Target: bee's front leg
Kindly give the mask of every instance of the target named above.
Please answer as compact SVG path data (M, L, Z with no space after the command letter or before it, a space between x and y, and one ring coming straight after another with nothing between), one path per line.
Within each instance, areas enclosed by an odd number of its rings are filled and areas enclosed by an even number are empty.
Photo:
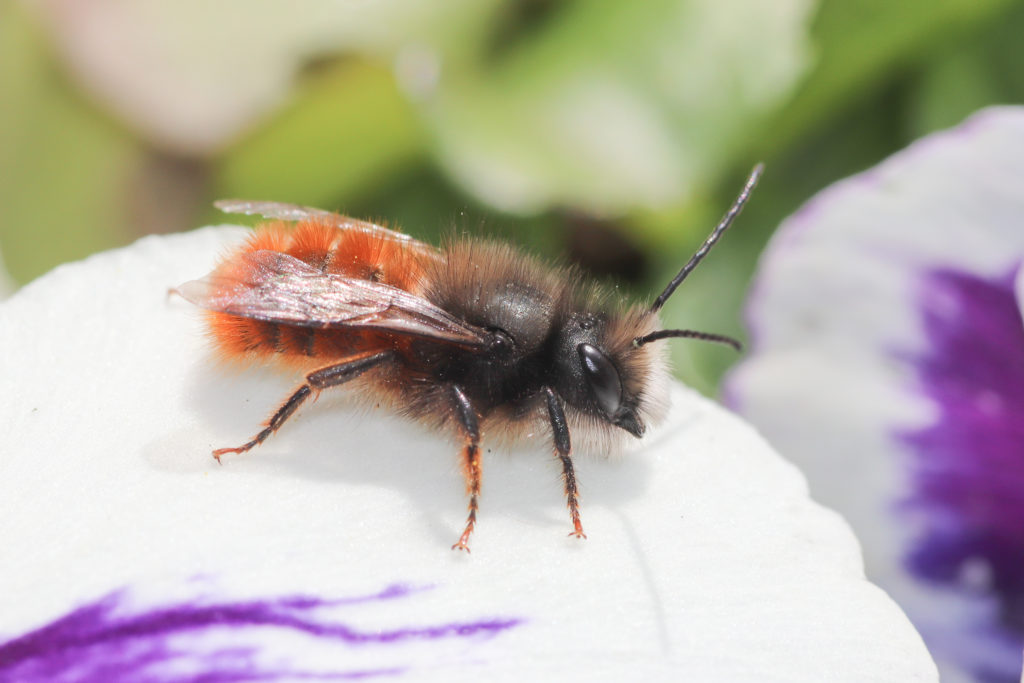
M563 478L567 503L574 529L569 535L585 539L579 512L577 487L571 455L571 444L570 435L561 401L552 388L546 386L544 390L556 453L562 462L563 470Z

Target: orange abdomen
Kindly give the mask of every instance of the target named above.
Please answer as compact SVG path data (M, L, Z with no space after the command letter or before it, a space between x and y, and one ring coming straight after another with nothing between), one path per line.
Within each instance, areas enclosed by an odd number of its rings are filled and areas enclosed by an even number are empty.
M214 271L227 272L244 279L248 265L239 257L252 251L267 250L288 254L326 273L383 283L416 294L422 293L424 265L421 256L395 240L357 230L340 230L328 224L310 220L293 225L280 221L261 225L244 246L224 259ZM391 336L381 332L343 328L327 329L269 322L220 312L207 311L207 323L217 351L225 358L237 360L277 360L301 366L318 367L327 359L347 356L357 352L378 349L391 344Z

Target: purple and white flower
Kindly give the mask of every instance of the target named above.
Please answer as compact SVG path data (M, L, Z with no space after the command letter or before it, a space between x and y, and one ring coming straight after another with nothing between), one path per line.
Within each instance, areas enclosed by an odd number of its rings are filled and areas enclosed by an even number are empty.
M748 306L753 352L726 381L728 400L808 475L814 497L844 513L863 542L868 575L899 601L924 636L945 680L1020 681L1024 643L1024 321L1024 107L1003 107L980 112L955 129L927 137L871 170L827 188L782 225L763 257Z
M199 314L181 302L166 301L167 286L208 271L217 254L246 235L239 228L213 228L182 235L155 237L54 270L0 305L0 681L175 681L403 679L421 681L715 681L781 680L810 683L876 680L934 683L938 675L920 637L896 603L865 579L856 539L839 516L811 502L804 478L739 419L685 387L674 386L668 420L618 461L577 455L589 539L584 543L567 536L565 504L548 434L537 430L532 448L484 454L485 494L472 556L450 551L467 505L452 443L441 435L369 406L361 412L329 392L256 452L217 465L209 453L259 422L296 379L255 369L238 375L210 366Z

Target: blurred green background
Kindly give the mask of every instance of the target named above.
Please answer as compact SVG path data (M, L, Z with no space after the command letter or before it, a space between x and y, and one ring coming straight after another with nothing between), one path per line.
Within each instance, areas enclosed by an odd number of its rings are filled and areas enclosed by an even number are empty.
M229 196L309 204L388 223L430 242L452 229L506 237L541 254L574 261L638 299L655 295L696 247L731 201L753 163L765 160L768 172L739 224L665 307L666 325L742 335L742 301L759 253L778 222L823 186L882 160L921 135L956 123L983 105L1024 102L1024 2L1017 0L652 0L642 3L562 0L407 2L135 0L0 0L0 253L14 285L23 284L57 265L156 232L180 231L225 220L210 208L211 200ZM729 350L678 341L672 345L677 375L708 393L735 357Z

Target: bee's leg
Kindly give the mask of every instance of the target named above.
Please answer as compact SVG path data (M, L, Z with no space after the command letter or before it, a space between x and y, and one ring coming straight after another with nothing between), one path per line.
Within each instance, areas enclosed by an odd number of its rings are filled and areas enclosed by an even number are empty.
M549 386L544 389L556 452L562 463L564 484L570 516L575 530L569 534L578 538L586 538L581 523L578 504L578 494L571 454L571 446L570 435L562 405L559 398Z
M462 389L457 386L452 386L454 414L466 440L462 453L462 461L467 490L470 497L468 519L459 541L451 547L469 552L468 540L475 527L481 481L481 473L482 465L479 445L480 437L478 418L476 413Z
M349 358L342 362L321 368L306 375L306 382L293 393L267 421L264 428L247 443L239 447L217 449L212 453L219 463L222 455L229 453L243 453L260 444L279 428L312 394L326 388L339 385L355 378L374 367L391 359L393 354L391 350Z

